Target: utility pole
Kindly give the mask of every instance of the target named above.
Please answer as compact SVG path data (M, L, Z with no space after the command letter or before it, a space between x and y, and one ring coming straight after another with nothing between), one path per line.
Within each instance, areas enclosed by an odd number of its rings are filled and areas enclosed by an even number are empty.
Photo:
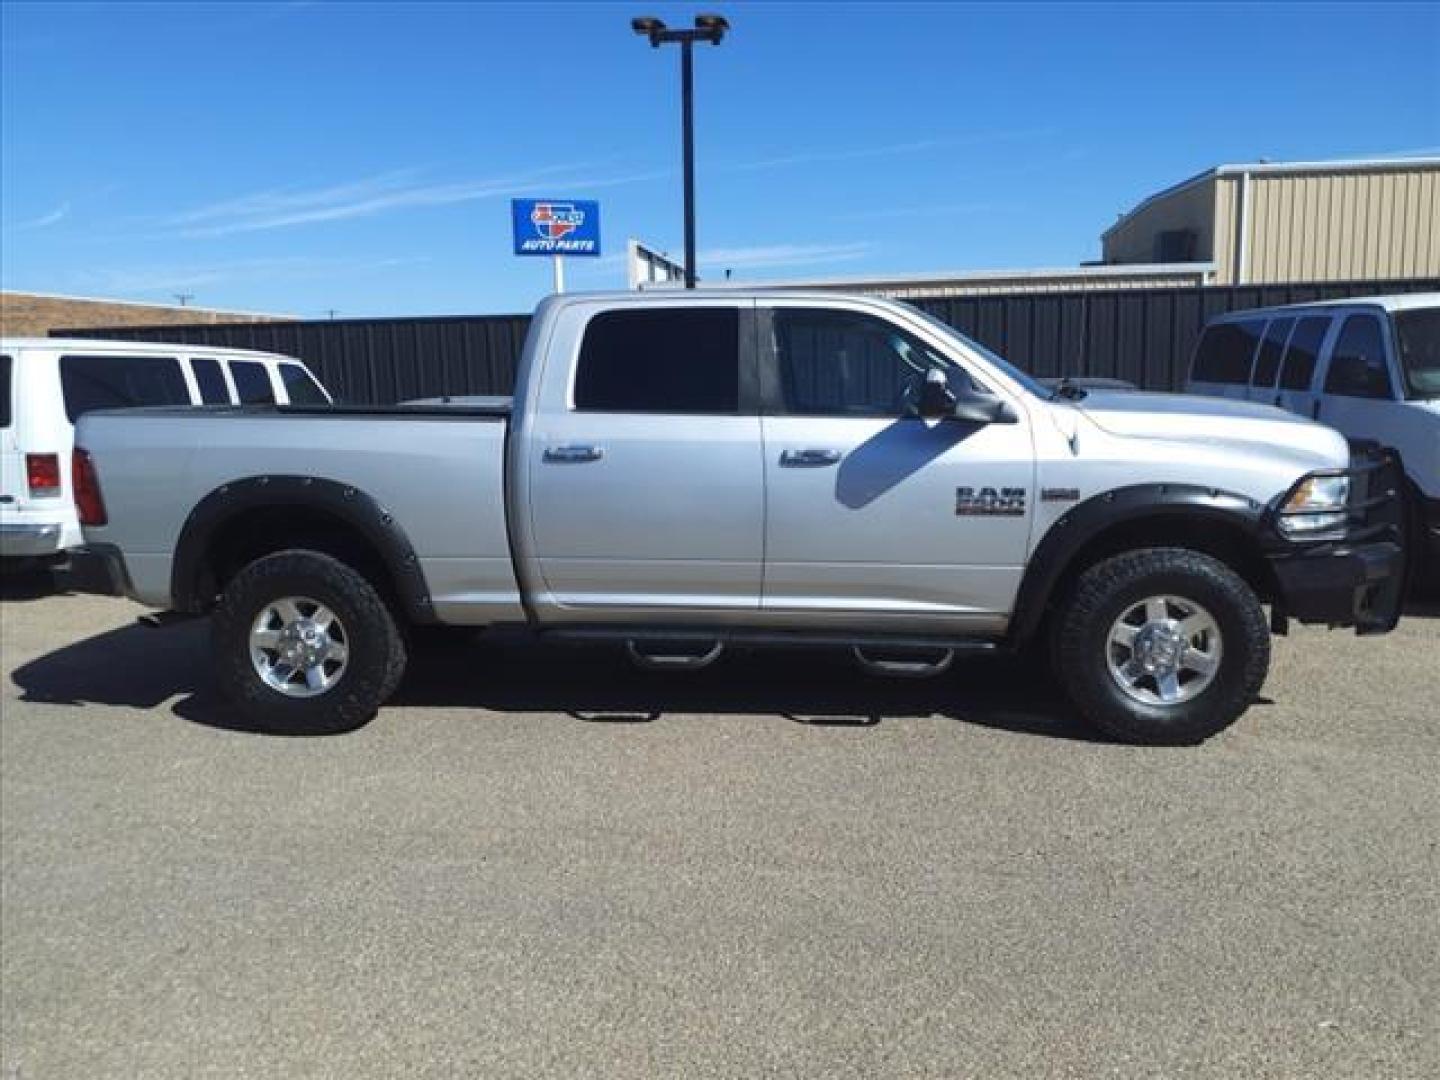
M694 190L693 73L693 44L698 41L718 45L730 28L727 20L722 16L710 14L695 16L694 29L670 30L659 18L645 17L633 19L630 26L634 32L647 38L654 49L665 43L678 43L681 47L682 141L684 208L685 287L692 290L696 284L696 240Z

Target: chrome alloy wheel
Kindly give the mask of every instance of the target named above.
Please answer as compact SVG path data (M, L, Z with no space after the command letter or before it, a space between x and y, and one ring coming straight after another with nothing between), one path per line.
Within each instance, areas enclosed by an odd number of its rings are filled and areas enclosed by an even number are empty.
M1221 666L1223 638L1214 616L1198 603L1181 597L1164 595L1150 597L1127 608L1112 624L1106 644L1107 663L1112 677L1126 695L1146 705L1175 705L1195 698L1213 682Z
M273 601L262 609L252 626L249 638L251 659L256 672L269 687L290 697L313 698L333 688L345 672L349 660L348 641L343 624L329 608L311 598L288 597Z

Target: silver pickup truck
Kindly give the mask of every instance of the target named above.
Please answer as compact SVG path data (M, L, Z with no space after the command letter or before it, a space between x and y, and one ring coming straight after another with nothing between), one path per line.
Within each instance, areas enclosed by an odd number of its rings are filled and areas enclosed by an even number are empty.
M367 721L401 681L411 626L442 623L625 642L638 663L684 670L712 662L727 645L836 644L878 673L938 673L956 653L1042 646L1078 712L1115 738L1152 743L1196 742L1232 723L1257 695L1268 670L1271 634L1292 618L1384 633L1396 624L1404 559L1398 476L1392 461L1355 455L1337 432L1263 404L1044 386L918 309L870 297L728 290L557 296L540 304L523 351L513 400L378 409L255 407L89 413L78 426L74 484L92 565L110 590L177 613L211 614L218 684L253 723L291 731L339 731Z

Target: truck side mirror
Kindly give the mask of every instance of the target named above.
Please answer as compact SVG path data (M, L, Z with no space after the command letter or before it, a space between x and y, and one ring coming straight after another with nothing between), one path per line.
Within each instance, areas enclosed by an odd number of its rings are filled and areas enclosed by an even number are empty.
M930 368L922 385L917 406L918 415L924 419L943 419L954 415L958 400L944 372L937 368Z

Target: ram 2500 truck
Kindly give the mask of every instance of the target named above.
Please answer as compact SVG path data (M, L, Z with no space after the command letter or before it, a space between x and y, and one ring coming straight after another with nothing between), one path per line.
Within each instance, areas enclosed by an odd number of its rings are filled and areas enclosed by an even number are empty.
M90 553L115 591L175 613L210 613L218 685L251 722L292 731L339 731L365 722L396 688L406 665L408 626L441 623L626 642L635 660L666 668L701 667L729 645L843 645L876 672L938 672L955 653L1043 647L1075 709L1112 736L1147 743L1195 742L1231 724L1257 695L1268 670L1271 634L1292 618L1382 633L1396 625L1403 551L1394 463L1359 456L1331 429L1265 405L1170 395L1044 388L994 354L912 307L867 297L723 290L550 297L535 313L510 401L381 409L254 407L90 413L79 423L74 483Z

